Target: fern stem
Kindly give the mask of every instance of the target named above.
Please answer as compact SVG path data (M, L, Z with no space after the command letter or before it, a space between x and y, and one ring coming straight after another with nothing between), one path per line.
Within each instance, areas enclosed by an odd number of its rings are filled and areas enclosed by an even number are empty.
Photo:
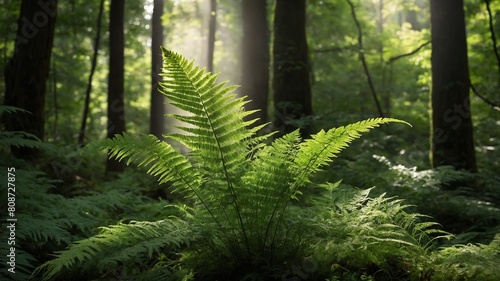
M228 185L228 189L231 195L240 226L244 236L245 245L248 259L251 260L251 251L248 237L243 221L240 208L238 203L236 194L231 180L229 174L222 147L220 143L219 136L215 132L215 128L213 122L208 113L206 105L201 95L199 95L201 105L203 109L203 113L208 121L215 140L219 149L220 158L223 168L225 178ZM198 90L195 92L200 93L201 91L197 87L192 81L193 80L188 80L192 87ZM183 67L182 70L186 76L190 76ZM210 211L211 216L215 219L215 218Z

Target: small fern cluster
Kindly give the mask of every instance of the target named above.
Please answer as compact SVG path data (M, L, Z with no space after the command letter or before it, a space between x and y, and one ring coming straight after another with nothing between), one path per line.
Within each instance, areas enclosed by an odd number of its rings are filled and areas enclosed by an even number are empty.
M53 145L41 142L35 135L22 131L10 131L0 130L0 153L8 153L13 147L17 148L21 147L42 149L46 151L53 151L56 149ZM4 115L11 114L31 114L30 112L20 108L11 106L2 105L0 108L0 118Z
M500 259L500 234L497 234L491 242L487 245L481 244L458 244L451 247L444 248L437 252L432 256L432 260L436 265L436 272L433 277L437 280L448 280L452 281L459 280L500 280L500 272L498 269L498 262Z
M81 191L77 194L69 191L77 189L72 185L77 185L82 188L81 183L77 182L71 183L63 182L48 175L46 167L54 168L50 165L42 165L44 171L28 162L14 158L6 148L0 158L0 170L7 171L9 166L15 168L15 190L9 190L10 194L15 194L15 209L16 229L15 234L16 260L15 275L5 269L0 274L0 280L29 280L35 268L51 258L50 254L55 251L62 250L75 241L94 235L96 227L103 224L116 223L118 218L141 219L145 218L134 214L143 209L152 209L151 205L157 208L157 203L129 190L126 184L127 178L124 174L124 182L117 181L105 184L98 190L90 190L90 186L85 186L85 191ZM51 161L62 163L66 159L59 159L57 153L45 149L49 145L41 144L35 144L29 147L41 148L46 154L44 158L51 158ZM7 194L7 172L2 177L0 188L1 194ZM9 253L9 249L12 245L1 243L0 248L1 253ZM24 143L13 138L9 142L21 147L26 147ZM9 223L2 218L1 228L5 230ZM7 210L6 200L2 200L1 209ZM7 241L5 235L10 234L2 231L2 240ZM62 164L58 164L58 169L62 170ZM3 139L9 134L2 134ZM155 212L149 212L150 217Z
M362 134L382 124L401 121L389 118L370 119L318 133L303 141L298 130L270 142L271 134L257 135L261 127L248 128L255 120L245 121L252 112L243 110L246 101L232 93L236 87L226 87L224 83L215 84L217 76L206 72L176 53L163 49L164 63L161 91L177 108L184 110L186 114L173 114L172 117L185 123L180 128L186 134L172 134L165 137L182 143L190 152L185 156L169 144L151 135L134 136L125 134L87 146L88 151L110 150L110 157L147 167L147 173L156 177L160 183L170 183L174 191L188 198L189 206L177 205L177 215L104 227L97 235L74 243L38 269L46 280L81 274L92 274L92 278L100 280L132 278L136 280L267 280L302 279L317 280L334 279L341 276L377 278L381 275L392 279L425 280L432 272L430 252L435 237L448 235L436 229L436 224L420 221L421 215L406 212L407 207L399 200L381 195L372 199L368 195L369 191L360 191L337 184L315 185L312 177L329 165L334 157ZM317 189L316 195L304 204L298 203L305 186Z
M377 160L385 165L388 169L379 175L386 183L385 189L392 193L409 199L412 204L418 205L419 211L428 214L432 214L448 230L458 234L464 232L484 232L500 223L500 198L497 194L500 190L500 182L494 183L492 178L486 179L492 182L487 182L482 174L473 174L463 171L458 171L450 167L440 167L430 170L417 171L415 167L408 167L393 164L384 157L374 156ZM452 190L446 188L449 183L464 182L470 184L461 186ZM435 204L424 204L431 199ZM486 241L490 240L492 236L490 232ZM488 183L481 186L482 182Z

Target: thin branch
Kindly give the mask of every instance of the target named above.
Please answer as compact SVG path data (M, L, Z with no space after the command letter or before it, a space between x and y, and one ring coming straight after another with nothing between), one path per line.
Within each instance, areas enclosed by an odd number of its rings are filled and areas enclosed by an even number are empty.
M497 61L497 65L499 73L500 76L500 57L497 46L496 37L495 33L494 28L492 13L490 7L490 1L488 0L484 0L487 10L489 18L489 28L490 30L492 43L494 51Z
M390 64L399 59L400 59L404 57L411 56L417 53L418 52L424 47L430 44L431 42L432 41L428 41L422 44L414 50L408 53L403 54L392 57L387 60L387 64Z
M101 26L102 18L104 7L104 0L101 0L99 10L97 26L95 42L94 47L94 52L91 64L91 69L88 81L84 106L84 110L82 118L81 126L78 137L78 144L83 145L84 140L85 136L86 126L89 109L90 103L90 95L92 87L92 79L95 72L100 41Z
M489 100L487 98L480 94L479 93L472 83L472 82L469 81L469 83L470 87L474 94L478 97L484 102L489 105L495 110L500 111L500 105Z
M57 95L57 71L55 61L53 58L52 63L53 78L52 80L53 86L52 84L53 90L53 98L54 114L55 118L54 121L53 134L54 140L57 140L56 134L57 134L58 114L58 109L59 107Z
M351 0L346 0L350 6L351 10L352 17L354 21L358 31L358 39L359 55L360 59L362 62L366 77L374 100L380 117L384 117L384 115L378 99L377 95L368 67L364 54L363 45L363 41L362 30L359 22L356 15L355 8Z
M356 45L351 45L347 46L342 46L325 48L315 49L314 48L313 52L318 53L339 52L348 50L349 51L355 50L353 51L359 51L358 46Z

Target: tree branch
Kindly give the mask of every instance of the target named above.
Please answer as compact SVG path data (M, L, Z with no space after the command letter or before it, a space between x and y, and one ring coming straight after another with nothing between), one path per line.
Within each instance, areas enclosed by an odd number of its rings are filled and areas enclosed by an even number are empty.
M479 93L476 89L472 83L472 82L469 81L469 83L470 87L474 94L478 97L483 101L489 105L495 110L500 111L500 105L493 102L489 100L485 97L480 94Z
M352 50L359 51L358 46L354 45L349 45L347 46L341 46L325 48L318 49L314 49L313 52L318 53L339 52L347 50L351 51Z
M355 8L353 4L350 0L346 0L350 6L351 10L352 17L354 21L358 31L358 38L359 56L363 66L371 92L377 108L380 117L384 117L384 115L378 99L377 95L368 67L364 54L363 45L363 41L362 30L359 22L356 15Z
M92 86L92 79L95 72L100 41L101 25L104 8L104 0L101 0L99 10L97 26L95 42L94 47L94 52L91 64L91 70L89 75L87 87L83 114L82 119L81 126L78 137L78 144L83 145L84 140L85 136L86 126L90 102L90 97Z
M490 7L490 0L484 0L487 10L489 18L489 28L490 30L492 43L494 51L497 61L497 65L499 73L499 79L500 77L500 57L497 46L496 37L495 33L494 28L492 13Z
M414 50L408 53L403 54L392 57L388 59L386 63L389 64L393 63L395 61L404 57L411 56L415 54L421 50L424 47L430 44L431 42L432 41L428 41L422 44Z

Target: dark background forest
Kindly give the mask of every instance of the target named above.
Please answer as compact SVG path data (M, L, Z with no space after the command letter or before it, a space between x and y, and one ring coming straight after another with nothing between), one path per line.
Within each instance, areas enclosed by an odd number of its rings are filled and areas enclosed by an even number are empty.
M0 10L0 66L4 74L0 80L1 118L0 145L2 176L2 228L8 225L6 212L15 200L16 228L16 275L2 269L1 279L25 280L30 276L38 281L48 267L39 267L54 258L53 254L80 240L99 233L99 227L134 221L155 221L176 212L163 207L172 202L190 203L169 189L170 183L156 184L155 177L145 176L147 169L106 158L106 154L81 152L90 143L126 132L131 135L148 134L164 139L164 134L178 133L179 121L165 115L180 113L157 89L164 78L161 46L178 53L212 73L220 73L217 81L241 85L235 92L252 100L244 108L258 111L251 116L261 119L251 126L269 123L262 132L278 131L274 139L299 129L302 139L308 139L320 130L343 126L368 118L389 117L407 121L411 126L389 125L376 130L354 142L315 177L317 182L338 182L343 189L371 190L371 196L403 199L409 213L423 214L418 222L435 221L443 232L455 235L453 239L436 242L435 246L474 252L478 255L446 260L441 256L430 262L444 266L419 275L388 258L349 256L364 262L339 262L334 266L302 272L292 270L276 280L494 280L499 276L491 265L500 262L500 132L500 55L498 37L500 30L500 2L493 0L321 0L237 0L158 0L24 1L2 0ZM131 263L120 260L111 267L87 264L79 278L69 267L56 269L63 276L45 275L56 280L134 280L154 280L147 277L129 279L167 260L169 273L165 280L211 280L182 263L181 252L189 242L182 241L176 250L153 249L155 254ZM2 260L12 251L2 230ZM314 187L306 186L302 192L305 196L317 194ZM173 141L172 146L186 154L189 150ZM252 275L242 276L240 280L262 280ZM7 191L15 182L16 192Z

